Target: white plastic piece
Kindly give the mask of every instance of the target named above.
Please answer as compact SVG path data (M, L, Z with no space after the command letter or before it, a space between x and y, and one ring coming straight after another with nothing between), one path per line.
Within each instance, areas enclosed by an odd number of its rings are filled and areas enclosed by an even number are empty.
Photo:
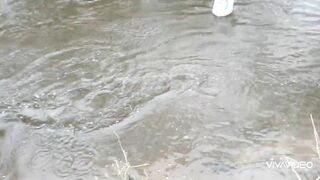
M225 16L229 15L233 12L234 4L234 0L214 0L213 6L212 9L212 13L216 16Z

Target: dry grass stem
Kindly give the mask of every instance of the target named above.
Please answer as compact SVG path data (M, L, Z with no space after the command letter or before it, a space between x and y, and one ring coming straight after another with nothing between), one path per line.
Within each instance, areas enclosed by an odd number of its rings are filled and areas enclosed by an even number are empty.
M119 146L120 146L125 162L123 163L120 161L115 160L114 162L115 168L117 172L117 175L123 180L127 180L131 179L131 176L128 174L131 169L144 167L150 165L146 163L145 164L135 165L132 166L128 160L128 154L123 147L122 143L119 136L116 132L113 132L117 138ZM145 170L144 171L145 177L142 178L146 180L149 179L147 174Z
M312 114L310 114L310 117L313 127L314 134L315 144L316 149L319 160L320 160L320 153L319 140L319 136L316 128Z

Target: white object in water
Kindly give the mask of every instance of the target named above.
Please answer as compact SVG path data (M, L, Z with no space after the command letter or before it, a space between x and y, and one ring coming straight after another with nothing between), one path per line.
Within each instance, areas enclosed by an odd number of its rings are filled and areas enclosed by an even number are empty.
M230 15L233 11L234 4L234 0L214 0L212 11L213 14L217 16L225 16Z

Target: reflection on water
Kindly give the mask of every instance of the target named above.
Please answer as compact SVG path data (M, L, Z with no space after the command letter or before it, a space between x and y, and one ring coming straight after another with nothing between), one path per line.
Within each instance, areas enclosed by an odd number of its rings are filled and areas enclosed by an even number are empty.
M291 169L268 169L264 161L284 154L302 160L316 161L311 123L308 118L310 114L319 119L320 95L320 32L320 0L237 1L234 14L224 18L216 18L210 14L211 0L170 1L166 0L60 0L56 1L40 0L5 0L0 2L0 169L0 175L4 180L55 179L113 179L111 169L104 166L122 158L122 152L112 131L117 131L132 164L150 163L145 169L152 180L173 179L295 179ZM316 167L308 171L298 171L304 179L313 179L320 175Z

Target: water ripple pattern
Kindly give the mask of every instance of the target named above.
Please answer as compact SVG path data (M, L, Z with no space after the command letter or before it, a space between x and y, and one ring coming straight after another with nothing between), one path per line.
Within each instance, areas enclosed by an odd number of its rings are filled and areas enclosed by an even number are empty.
M112 171L104 166L113 164L114 160L123 158L113 131L117 131L132 165L150 163L145 169L151 179L259 179L294 179L291 170L267 169L264 162L271 158L278 158L280 153L311 161L315 160L312 137L312 128L307 116L312 113L316 119L320 119L320 77L319 44L320 0L242 0L236 1L233 15L222 18L215 17L211 14L212 0L62 0L1 0L0 7L0 178L21 180L34 179L113 179ZM316 168L307 173L300 172L304 178L314 178L319 173ZM143 169L135 173L143 175Z

